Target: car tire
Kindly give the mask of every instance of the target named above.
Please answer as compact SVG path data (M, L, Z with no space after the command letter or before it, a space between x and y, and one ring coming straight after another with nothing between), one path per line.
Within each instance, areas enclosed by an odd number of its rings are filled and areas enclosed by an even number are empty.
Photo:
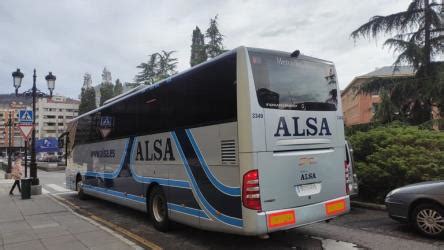
M167 204L167 200L161 187L155 185L150 192L148 209L149 207L149 215L152 221L154 227L159 231L164 232L168 231L169 227L168 209Z
M423 203L416 206L413 210L411 221L417 231L422 234L428 237L435 238L444 236L444 209L440 206L436 204L430 203Z

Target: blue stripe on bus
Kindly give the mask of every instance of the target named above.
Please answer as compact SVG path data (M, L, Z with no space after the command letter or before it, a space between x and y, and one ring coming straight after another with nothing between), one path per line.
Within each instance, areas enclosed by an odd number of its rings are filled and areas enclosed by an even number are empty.
M203 210L196 209L179 205L172 203L168 203L168 209L178 212L184 213L188 215L192 215L198 217L202 217L208 219L208 217Z
M134 201L141 203L146 203L146 199L143 197L138 196L129 194L125 194L125 193L113 190L95 186L84 184L83 184L82 188L93 190L97 192L105 193L105 194L113 196L120 198L122 198Z
M137 175L137 174L133 167L134 152L135 146L137 143L137 138L135 138L133 142L133 145L131 151L130 169L133 177L137 182L146 183L156 182L161 185L174 187L185 188L190 188L190 184L186 181L170 179L158 178L148 177Z
M92 190L96 192L103 193L107 195L113 196L133 201L140 203L146 204L146 198L144 197L128 194L109 189L107 189L90 185L85 184L81 187ZM182 213L189 215L198 217L202 217L208 219L208 217L203 210L201 210L172 203L168 203L167 205L169 210L170 210Z
M124 153L121 158L120 161L119 167L111 173L98 172L92 171L87 171L83 174L86 176L96 177L100 177L108 179L114 179L118 176L124 165L124 161L127 154L127 151L129 143L129 139L128 139L125 145Z
M202 166L205 173L210 181L217 189L226 194L232 196L240 196L241 191L239 187L231 187L224 184L219 181L214 175L209 168L205 160L200 151L199 147L195 141L191 131L189 129L185 129L186 133L199 160Z
M212 207L212 205L206 200L201 191L193 175L187 160L185 156L175 132L171 132L171 134L174 140L175 140L176 146L184 164L187 173L191 181L192 187L196 192L199 198L199 199L206 209L212 214L214 218L226 224L237 227L242 227L243 223L242 219L231 217L224 214L222 214Z

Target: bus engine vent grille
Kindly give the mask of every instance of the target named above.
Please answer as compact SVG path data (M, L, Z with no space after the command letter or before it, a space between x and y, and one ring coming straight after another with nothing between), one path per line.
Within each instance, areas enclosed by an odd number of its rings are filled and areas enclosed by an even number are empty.
M221 154L222 164L236 165L236 144L235 140L221 140Z

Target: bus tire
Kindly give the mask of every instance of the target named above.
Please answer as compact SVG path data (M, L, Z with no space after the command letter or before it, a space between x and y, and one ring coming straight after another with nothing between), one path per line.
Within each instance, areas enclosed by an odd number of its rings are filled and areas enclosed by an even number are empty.
M82 186L83 183L81 179L76 181L76 189L78 197L81 200L85 200L87 199L87 195L85 194L83 189Z
M168 231L169 227L169 220L168 215L167 200L161 187L155 185L150 192L149 203L149 215L152 221L154 227L158 230L162 232Z

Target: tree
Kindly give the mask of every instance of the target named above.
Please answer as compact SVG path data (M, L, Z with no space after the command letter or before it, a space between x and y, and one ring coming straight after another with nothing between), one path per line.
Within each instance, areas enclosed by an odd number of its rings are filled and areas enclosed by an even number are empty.
M158 62L159 68L157 73L158 79L159 80L164 79L175 74L177 74L176 67L177 69L177 62L178 64L177 58L172 57L172 54L176 52L177 51L166 51L162 50L159 54L159 64Z
M434 0L413 0L409 5L406 11L396 13L386 16L374 16L367 22L351 33L351 37L355 39L362 37L375 39L380 35L394 35L385 41L384 45L399 55L393 65L398 66L405 63L414 67L416 71L415 76L410 78L399 78L395 80L390 80L377 78L362 85L359 92L368 94L383 89L387 90L390 98L404 113L409 121L413 123L421 123L431 119L431 106L436 106L442 110L443 106L442 97L444 93L444 85L438 76L440 66L438 62L433 62L433 59L444 53L444 27L439 15L443 7L443 5ZM426 112L425 116L422 112Z
M109 99L110 99L115 96L114 93L114 85L111 83L107 82L103 82L100 86L100 106L102 106L105 101Z
M166 78L177 73L176 69L177 65L177 58L173 58L172 55L176 51L166 51L162 50L160 53L156 53L149 55L149 59L148 62L139 64L137 68L143 70L137 74L135 78L136 83L142 83L148 85L150 85L156 82Z
M215 19L210 19L210 25L206 32L205 37L209 39L207 44L206 45L206 49L207 57L209 58L213 58L224 52L223 41L223 36L220 32L218 28L218 24L217 21L218 15L217 15L213 18Z
M81 98L79 108L79 114L87 113L87 112L96 108L95 97L95 92L94 88L90 87L88 88L82 88L81 93Z
M119 95L123 93L123 86L119 79L117 79L115 83L114 90L114 96L115 96Z
M196 26L196 27L193 31L192 37L191 54L190 61L190 65L193 66L206 61L207 60L207 56L205 47L204 36L200 30L198 26Z

